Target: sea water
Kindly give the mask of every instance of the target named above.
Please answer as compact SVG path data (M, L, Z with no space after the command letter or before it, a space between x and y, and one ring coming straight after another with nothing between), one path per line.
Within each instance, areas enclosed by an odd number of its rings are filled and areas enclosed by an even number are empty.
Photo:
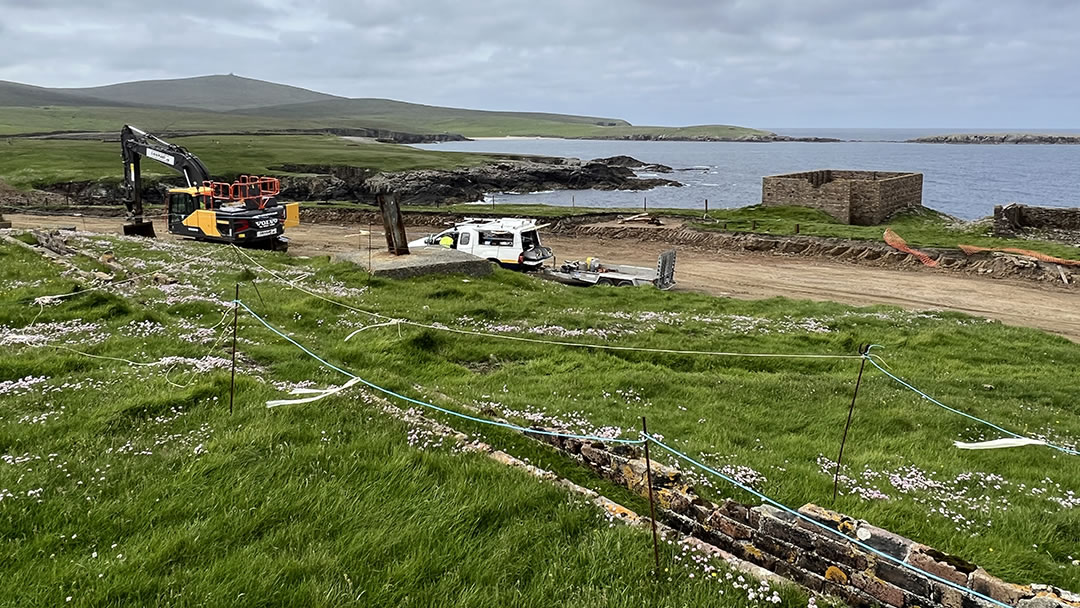
M856 140L836 143L772 142L768 143L526 139L493 139L420 145L424 149L545 155L589 159L623 155L675 168L674 173L641 175L645 177L661 177L682 182L684 187L661 187L646 191L571 190L523 194L494 193L497 202L608 207L703 208L706 198L710 208L735 207L760 203L762 176L827 168L840 169L920 172L924 174L923 205L967 220L991 215L994 205L1016 202L1033 205L1065 207L1080 206L1080 145L1045 145L1025 144L977 145L905 143L899 140L960 130L842 129L775 129L781 134L803 137L814 136ZM1044 132L1076 134L1076 130L1048 129ZM977 132L1006 132L1010 129L984 129Z

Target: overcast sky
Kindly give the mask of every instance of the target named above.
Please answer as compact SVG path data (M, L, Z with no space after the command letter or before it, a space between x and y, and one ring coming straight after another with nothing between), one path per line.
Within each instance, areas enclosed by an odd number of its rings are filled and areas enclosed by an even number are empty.
M110 0L0 0L0 79L47 86L87 86L142 79L231 73L301 86L350 97L380 97L470 108L546 111L620 117L637 124L727 123L768 128L785 127L1080 127L1080 3L1075 0L661 0L505 0L377 0L186 0L178 2Z

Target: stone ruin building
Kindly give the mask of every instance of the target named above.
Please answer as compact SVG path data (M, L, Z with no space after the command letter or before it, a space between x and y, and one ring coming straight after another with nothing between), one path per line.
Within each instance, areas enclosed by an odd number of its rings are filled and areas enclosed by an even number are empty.
M762 179L762 205L767 207L784 206L800 206L818 209L846 224L865 225L881 224L897 212L905 209L922 206L922 193L923 177L922 173L839 170L825 169L813 171L767 176Z

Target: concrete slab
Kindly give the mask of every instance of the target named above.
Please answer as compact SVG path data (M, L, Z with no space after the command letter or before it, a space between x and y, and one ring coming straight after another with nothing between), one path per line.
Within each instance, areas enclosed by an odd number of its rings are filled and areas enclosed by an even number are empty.
M398 279L434 274L464 274L472 276L484 276L491 273L493 264L486 260L455 250L442 247L413 247L408 255L394 255L384 250L372 251L369 264L368 252L343 252L334 254L333 261L345 261L354 263L372 272L374 276Z

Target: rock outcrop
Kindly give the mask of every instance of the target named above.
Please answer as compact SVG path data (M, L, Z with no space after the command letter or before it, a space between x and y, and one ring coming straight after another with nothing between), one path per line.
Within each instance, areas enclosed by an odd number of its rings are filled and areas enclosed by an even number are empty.
M636 177L633 170L624 166L615 166L593 161L572 161L556 164L517 160L489 163L481 166L447 170L420 170L378 174L368 179L365 185L370 194L393 192L400 195L402 204L454 203L481 200L486 192L529 192L562 189L645 190L661 186L682 186L678 181L656 178L645 179Z
M612 157L595 159L591 162L603 164L614 167L624 167L645 172L668 173L674 171L671 167L661 164L649 164L629 156L622 155Z
M449 204L482 200L485 194L493 192L530 192L567 189L646 190L661 186L682 186L681 182L659 178L638 178L632 166L642 171L671 172L671 168L661 165L650 165L629 157L609 159L612 163L572 159L535 157L528 159L504 159L482 165L449 170L418 170L380 173L361 167L347 166L288 164L272 167L271 175L280 175L282 189L278 199L285 201L348 201L373 202L378 193L397 193L403 204ZM69 182L47 186L49 192L33 191L36 197L62 200L67 204L104 205L117 204L125 199L122 184L115 182ZM181 178L171 176L156 183L144 181L143 198L147 204L163 204L163 186L179 186ZM18 191L7 204L31 206L30 194ZM0 190L0 203L6 199Z
M581 138L585 139L620 140L633 141L693 141L716 142L840 142L845 140L823 137L796 137L780 135L773 133L756 133L737 136L690 135L675 133L639 134L591 136Z
M999 133L997 134L950 134L927 136L907 140L908 143L933 143L956 144L1080 144L1080 135L1064 135L1017 133Z

